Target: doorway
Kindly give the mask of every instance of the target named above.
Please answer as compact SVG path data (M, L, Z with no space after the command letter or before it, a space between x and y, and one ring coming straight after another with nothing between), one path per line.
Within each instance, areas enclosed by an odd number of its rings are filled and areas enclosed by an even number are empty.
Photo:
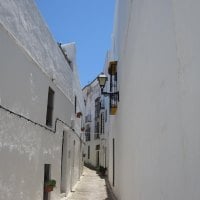
M73 144L72 160L71 175L71 179L70 183L71 181L70 185L70 189L72 192L72 188L74 184L74 175L75 161L75 156L76 152L75 151L76 142L74 139Z
M96 152L96 167L99 167L100 162L99 158L100 160L100 154L99 156L100 153L98 149Z
M50 193L46 191L45 190L45 183L50 180L50 175L51 165L49 164L45 164L44 167L44 179L43 194L43 200L50 200Z
M62 144L61 160L61 177L60 192L62 193L66 193L67 185L67 132L63 131Z
M99 167L100 165L100 145L96 145L96 167Z

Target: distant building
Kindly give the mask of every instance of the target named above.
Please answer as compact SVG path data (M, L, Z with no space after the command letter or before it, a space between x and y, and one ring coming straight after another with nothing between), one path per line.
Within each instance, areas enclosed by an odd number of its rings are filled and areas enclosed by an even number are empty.
M100 92L100 87L99 87L97 79L95 79L89 84L83 88L83 93L84 95L86 108L85 113L85 139L86 143L85 148L85 163L94 167L106 167L106 157L105 153L106 149L105 126L105 118L106 120L105 113L106 115L105 99L101 97Z
M41 199L46 200L51 196L51 200L56 200L65 195L70 191L79 178L82 171L83 162L82 158L83 150L83 138L81 128L84 124L84 118L77 118L77 112L84 113L84 103L76 70L75 55L75 47L73 43L62 47L55 42L37 10L33 0L0 1L0 12L1 14L0 23L0 112L0 199L10 200L14 199L35 200ZM56 186L52 193L46 192L45 187L46 182L51 179L56 180ZM65 49L69 54L68 58L64 52Z
M86 110L85 111L85 142L86 140L85 151L86 155L85 160L86 163L91 165L94 167L98 167L100 164L100 109L101 111L100 102L100 89L97 82L96 78L93 82L83 88L83 93L85 101Z

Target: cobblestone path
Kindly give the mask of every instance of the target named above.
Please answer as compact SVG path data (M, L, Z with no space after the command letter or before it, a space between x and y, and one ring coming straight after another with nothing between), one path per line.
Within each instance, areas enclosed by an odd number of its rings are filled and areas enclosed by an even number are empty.
M110 192L107 187L105 179L100 177L96 172L96 171L90 169L86 167L84 167L83 175L81 176L80 180L75 187L73 192L72 192L68 195L67 200L114 200Z

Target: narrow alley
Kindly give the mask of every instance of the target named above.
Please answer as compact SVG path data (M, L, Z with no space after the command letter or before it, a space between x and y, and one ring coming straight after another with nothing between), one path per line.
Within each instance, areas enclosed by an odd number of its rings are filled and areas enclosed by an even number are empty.
M75 185L74 190L69 194L67 198L61 199L64 200L114 200L114 197L109 188L105 179L105 178L99 176L97 172L86 167L84 167L84 170L79 182Z
M0 0L0 161L0 200L200 200L200 61L200 0L116 0L72 1L66 0L52 1L30 0Z

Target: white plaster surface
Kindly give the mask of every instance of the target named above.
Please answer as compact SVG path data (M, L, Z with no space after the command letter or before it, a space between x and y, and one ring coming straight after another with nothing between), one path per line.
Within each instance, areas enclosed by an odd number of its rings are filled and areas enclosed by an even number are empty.
M0 199L25 199L29 200L36 199L42 199L43 191L43 173L44 167L42 163L50 163L52 166L52 178L59 180L60 175L58 170L53 169L60 165L60 155L61 147L57 145L60 144L62 138L57 134L52 134L28 122L19 119L1 110L1 121L0 144L1 158L2 162L0 164L1 173L0 174ZM58 187L53 195L58 197L59 193ZM58 184L59 187L59 181Z
M56 44L42 20L32 0L26 1L3 1L0 2L0 85L0 104L3 106L16 113L24 116L35 122L45 126L48 94L49 86L54 90L53 126L48 128L54 130L55 126L55 120L58 118L71 126L71 120L74 114L73 90L79 91L80 85L72 83L75 78L77 82L78 77L71 70L61 51ZM66 159L62 166L67 166L66 176L68 181L64 188L67 194L79 178L82 171L82 151L83 146L78 136L81 133L76 128L76 134L66 126L59 122L56 125L56 133L53 133L4 110L0 108L0 199L14 200L34 200L43 199L44 169L44 164L51 164L51 177L57 181L57 186L51 194L51 199L54 200L60 199L61 164L62 144L62 139L63 131L65 131L71 136L66 139L65 147L66 151L64 155ZM74 147L72 147L75 141Z
M36 7L36 6L33 0L19 0L17 1L13 0L8 1L0 1L0 18L0 22L16 40L17 43L24 48L31 57L37 62L39 67L52 79L53 78L58 86L64 93L68 97L72 100L73 98L72 82L73 79L70 68L64 57L61 52L61 51L48 29Z
M75 127L74 127L77 132L81 132L81 127L84 127L84 120L85 110L84 99L81 87L78 73L78 69L76 61L76 45L73 41L72 43L65 44L61 45L61 46L63 50L66 54L68 58L71 62L71 66L73 71L73 97L77 96L77 112L82 112L82 116L79 120L74 114L73 119L74 119L76 123L75 122Z
M89 125L90 127L90 141L86 141L86 145L85 146L84 151L86 154L85 161L86 163L91 165L96 168L97 164L96 145L100 145L101 143L100 139L95 139L95 134L99 134L100 136L100 133L96 133L95 130L95 102L96 98L100 97L100 87L99 87L97 79L96 79L93 81L88 85L84 87L83 92L86 103L85 112L85 116L90 115L91 117L91 122L87 122L85 126ZM88 146L90 146L90 157L88 160ZM101 158L100 159L101 161Z
M115 186L113 188L119 200L170 200L174 199L179 200L198 200L200 195L200 179L199 174L200 160L199 156L200 148L199 102L200 94L199 84L200 42L200 28L198 25L200 2L195 0L163 0L159 1L155 0L139 0L131 1L117 0L117 14L113 36L114 40L113 45L114 58L118 58L118 76L120 95L120 100L117 114L114 118L112 124L111 134L116 140ZM109 176L110 183L112 183L112 176ZM112 175L112 169L109 173Z

